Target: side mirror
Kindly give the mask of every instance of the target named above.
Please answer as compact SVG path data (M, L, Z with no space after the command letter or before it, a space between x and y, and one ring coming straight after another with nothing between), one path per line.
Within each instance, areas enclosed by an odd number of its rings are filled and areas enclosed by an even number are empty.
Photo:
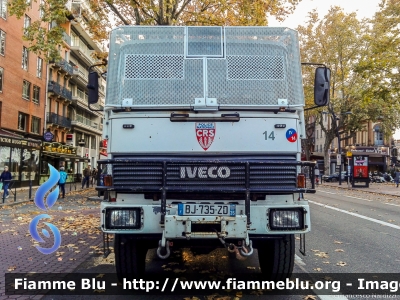
M323 67L318 67L315 72L314 91L314 101L315 105L320 106L325 106L329 103L330 95L330 78L331 72L329 68Z
M88 86L87 84L88 92L88 100L89 104L94 104L98 102L98 98L99 98L98 94L99 86L99 76L97 72L93 71L92 70L89 74L88 79Z

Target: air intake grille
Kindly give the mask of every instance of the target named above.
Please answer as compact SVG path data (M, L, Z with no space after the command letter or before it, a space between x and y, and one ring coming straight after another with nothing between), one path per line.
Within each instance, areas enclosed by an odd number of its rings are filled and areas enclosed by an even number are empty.
M151 191L159 191L163 186L163 171L165 173L165 186L167 190L174 191L216 191L227 192L242 191L248 188L255 191L282 190L296 188L296 168L295 161L287 160L287 165L283 160L282 164L263 162L249 162L249 172L246 176L246 161L242 162L207 161L203 162L173 161L169 161L165 163L166 167L164 171L163 170L163 162L150 162L126 160L116 160L113 163L113 184L115 188L120 188L138 191L144 190Z

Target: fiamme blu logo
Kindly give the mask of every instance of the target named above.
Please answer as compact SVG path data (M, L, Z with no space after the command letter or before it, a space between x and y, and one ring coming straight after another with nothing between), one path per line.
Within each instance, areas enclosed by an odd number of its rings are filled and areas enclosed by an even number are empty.
M47 211L51 209L58 199L59 191L58 183L60 176L59 172L52 166L48 164L50 171L50 175L49 179L40 186L36 192L34 201L36 206L43 211ZM41 253L46 254L50 254L56 251L60 247L61 243L61 235L59 229L54 225L48 222L44 222L52 232L54 238L54 242L52 248L44 248L37 245L35 246ZM41 214L33 218L29 226L29 230L31 235L33 239L40 243L45 243L46 241L39 235L38 230L38 226L39 222L43 219L51 219L50 215L46 214ZM42 228L41 232L46 238L50 238L50 234L48 230ZM54 190L48 193L55 185L58 185ZM47 198L45 204L45 196L48 192Z

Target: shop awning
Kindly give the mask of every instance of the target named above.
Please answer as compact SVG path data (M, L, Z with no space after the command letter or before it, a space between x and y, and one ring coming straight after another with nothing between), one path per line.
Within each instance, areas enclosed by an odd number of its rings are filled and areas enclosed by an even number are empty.
M53 152L43 151L42 154L53 158L58 158L61 160L67 160L65 159L72 160L82 162L90 162L90 159L88 158L83 157L74 155L62 154L58 154Z

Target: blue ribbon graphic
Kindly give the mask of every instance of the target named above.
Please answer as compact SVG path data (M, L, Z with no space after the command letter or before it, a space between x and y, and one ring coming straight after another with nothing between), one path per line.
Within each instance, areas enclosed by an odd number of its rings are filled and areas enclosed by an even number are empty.
M46 200L47 204L47 209L44 201L46 193L50 191L52 187L58 183L60 176L59 172L52 166L48 164L50 171L50 175L49 179L40 186L36 192L34 202L38 208L45 211L50 209L54 205L58 198L59 192L59 187L57 186L53 191L49 193ZM61 236L60 232L56 226L50 223L45 222L52 232L54 237L54 245L50 248L44 248L36 245L35 247L43 254L50 254L56 251L60 247L61 243ZM42 239L37 230L37 226L40 220L46 218L52 218L46 214L42 214L33 218L29 226L29 230L31 235L33 239L40 243L46 242ZM49 232L45 229L42 229L42 233L45 237L49 238L50 236Z

